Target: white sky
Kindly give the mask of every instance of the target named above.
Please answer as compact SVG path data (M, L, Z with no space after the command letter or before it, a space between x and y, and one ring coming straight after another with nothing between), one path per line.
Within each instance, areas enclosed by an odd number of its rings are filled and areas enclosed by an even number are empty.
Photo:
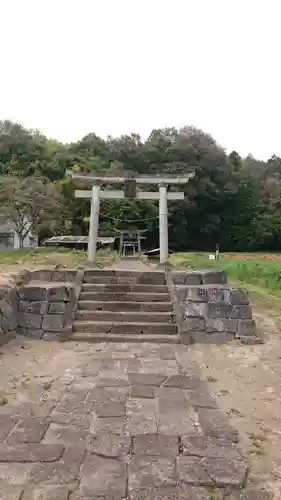
M0 69L0 119L12 119L28 127L37 128L48 136L66 142L73 141L92 131L102 136L138 132L145 138L153 128L192 124L212 134L219 143L230 151L234 149L244 156L250 152L258 158L266 159L273 154L281 155L281 27L281 0L0 0Z

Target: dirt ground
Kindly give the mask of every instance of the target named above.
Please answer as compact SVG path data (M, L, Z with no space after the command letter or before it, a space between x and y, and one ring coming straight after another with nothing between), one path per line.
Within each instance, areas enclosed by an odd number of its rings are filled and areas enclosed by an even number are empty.
M199 363L203 376L209 381L209 389L216 398L221 411L227 414L233 426L239 430L242 452L249 460L251 466L250 481L261 484L273 494L274 500L281 500L281 340L276 324L270 315L255 309L255 316L259 328L264 334L265 344L250 346L240 346L236 344L220 345L208 345L200 344L190 347L189 357ZM43 396L47 401L49 383L58 377L75 377L75 371L80 370L85 344L75 345L75 350L71 348L71 343L61 344L55 342L27 341L20 337L0 349L0 405L11 404L29 401L39 380L44 390ZM89 346L89 352L99 352L98 345ZM54 384L52 390L56 390Z
M241 441L240 445L244 455L248 458L251 465L250 481L262 483L265 488L273 494L274 500L281 499L281 340L276 324L272 318L261 311L255 310L255 317L260 331L264 333L264 344L251 346L223 345L208 345L198 344L190 349L191 358L199 363L203 375L210 383L209 388L215 397L222 412L227 414L234 427L238 429Z

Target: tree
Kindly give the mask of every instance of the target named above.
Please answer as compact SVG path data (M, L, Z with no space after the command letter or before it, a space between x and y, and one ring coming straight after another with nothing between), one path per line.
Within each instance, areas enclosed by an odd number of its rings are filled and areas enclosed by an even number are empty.
M63 221L63 209L58 190L55 185L41 178L29 177L24 179L12 176L4 176L0 178L0 215L5 221L17 234L19 238L21 249L23 246L23 242L29 231L33 231L38 235L43 231L47 230L51 233L60 227Z

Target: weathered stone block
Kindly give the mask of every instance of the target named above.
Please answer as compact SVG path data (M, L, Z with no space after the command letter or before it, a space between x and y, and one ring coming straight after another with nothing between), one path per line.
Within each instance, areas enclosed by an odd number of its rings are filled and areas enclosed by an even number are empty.
M42 286L28 285L19 288L18 292L21 299L25 301L45 301L47 295L46 288Z
M155 487L160 487L163 485L176 485L176 478L175 463L173 459L157 457L142 456L144 457L133 457L128 467L129 477L128 486L130 491L144 488Z
M248 305L249 303L249 299L248 295L246 291L241 289L236 289L232 288L227 290L227 293L229 297L229 302L234 305Z
M226 332L235 333L237 332L238 324L238 320L234 319L222 318L207 318L206 321L206 331L209 332Z
M47 300L51 302L55 302L59 301L64 302L62 301L69 302L72 296L71 291L71 287L61 286L53 286L47 288Z
M139 435L134 438L133 445L133 454L137 456L149 455L152 456L159 456L176 457L179 453L179 442L177 436L172 436L160 434L147 434L145 435Z
M208 302L209 298L209 293L208 287L200 286L186 286L181 288L179 296L179 300L187 300L197 302ZM179 288L179 287L177 287L177 293Z
M22 312L29 312L33 314L45 314L47 311L48 307L48 303L47 301L41 302L43 301L34 301L30 302L26 301L20 301L19 306L19 311Z
M131 438L128 436L120 436L112 434L102 434L98 435L90 435L89 442L87 448L91 454L98 454L96 455L112 458L118 458L126 456L130 453L131 443Z
M202 302L184 302L186 303L181 303L181 308L183 308L184 313L184 317L185 319L189 317L206 317L208 314L208 306L206 303Z
M208 305L207 312L207 316L210 318L227 318L229 317L232 310L232 305L229 304L224 302L209 302Z
M248 305L234 305L231 312L229 317L235 319L252 319L252 310L250 306Z
M205 486L213 484L211 479L207 471L204 466L203 460L197 457L185 456L179 456L177 460L177 467L179 480L185 483L201 486Z
M0 461L3 462L54 462L59 460L64 450L64 447L58 444L28 444L12 445L4 443L0 445Z
M81 469L81 477L80 490L84 495L92 498L97 497L122 498L126 497L126 464L110 458L106 458L93 455L90 455L86 457Z
M187 331L197 330L200 331L204 331L206 326L205 323L205 319L201 317L186 317L184 323L184 329Z
M31 328L36 329L40 329L42 325L42 320L43 316L39 314L25 313L19 313L18 316L18 325L21 327Z
M43 317L42 328L43 330L47 332L54 332L61 331L64 327L64 319L63 315L57 315L59 314L54 315L52 314L47 314Z
M225 271L221 270L202 270L201 273L201 279L202 284L208 285L215 284L224 285L227 283L227 279Z
M49 282L52 280L53 270L35 270L30 273L30 280L35 281Z
M238 320L238 326L237 333L239 337L240 333L242 335L252 335L256 333L256 325L254 320L248 319L240 319L242 320Z
M63 282L72 282L74 279L77 273L77 270L73 269L74 270L69 269L67 270L55 270L53 273L52 277L52 281Z
M216 457L218 458L207 458L203 459L204 467L208 472L215 484L219 487L231 486L235 488L241 488L244 486L247 474L248 468L245 463L241 460L226 460L226 458Z
M49 304L48 311L49 314L64 314L66 309L66 303L64 302L54 302Z

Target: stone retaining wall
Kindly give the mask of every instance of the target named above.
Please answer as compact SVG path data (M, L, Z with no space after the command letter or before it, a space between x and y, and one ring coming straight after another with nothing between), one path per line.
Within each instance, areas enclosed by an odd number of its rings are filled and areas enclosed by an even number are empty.
M198 342L213 343L224 343L236 339L244 343L253 343L261 340L256 335L256 326L252 316L252 311L247 293L241 289L228 285L225 271L209 270L196 271L172 271L167 274L167 282L171 295L178 330L182 343L187 344Z
M51 338L56 333L66 334L71 332L73 322L81 289L84 274L84 270L80 269L70 270L56 270L49 270L24 271L11 278L9 282L0 288L0 346L5 343L18 333L35 338Z

